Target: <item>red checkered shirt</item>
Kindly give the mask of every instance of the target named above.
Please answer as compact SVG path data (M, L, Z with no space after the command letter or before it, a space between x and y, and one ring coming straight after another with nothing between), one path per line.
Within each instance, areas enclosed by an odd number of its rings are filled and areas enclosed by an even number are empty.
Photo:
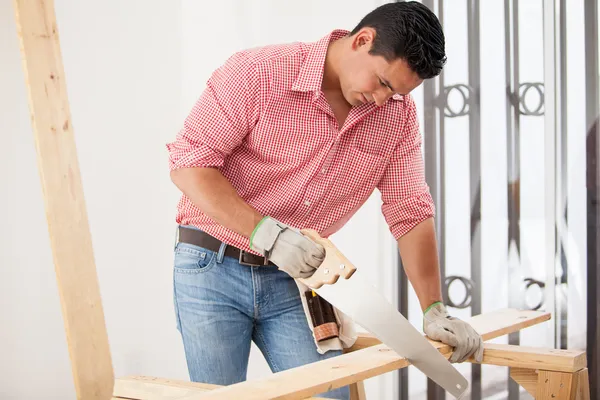
M231 183L243 199L258 211L299 229L313 228L326 237L338 231L377 189L381 192L383 216L396 240L424 220L434 215L434 204L425 180L420 135L415 104L410 95L395 95L380 107L373 103L352 107L341 129L321 89L325 56L330 40L347 35L347 31L335 30L317 42L274 45L237 52L211 74L205 89L187 117L174 142L167 144L170 169L193 167L216 167ZM251 252L248 239L218 224L199 210L184 194L178 202L176 220L178 224L195 226L226 243Z

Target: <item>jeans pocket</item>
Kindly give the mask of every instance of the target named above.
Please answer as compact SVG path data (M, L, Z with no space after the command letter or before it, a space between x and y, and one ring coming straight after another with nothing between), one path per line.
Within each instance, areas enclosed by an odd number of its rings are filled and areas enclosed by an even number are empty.
M206 272L213 268L216 263L217 253L213 251L197 246L185 243L178 243L175 249L175 253L174 268L175 272L185 274L194 274Z

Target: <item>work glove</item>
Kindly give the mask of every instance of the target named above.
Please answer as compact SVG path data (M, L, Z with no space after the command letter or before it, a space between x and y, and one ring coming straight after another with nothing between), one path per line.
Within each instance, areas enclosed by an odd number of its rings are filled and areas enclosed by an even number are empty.
M426 335L433 340L440 341L454 347L454 351L449 361L453 363L466 361L470 356L474 355L476 362L481 363L483 358L483 341L480 335L467 323L459 319L449 315L445 306L440 302L436 302L429 307L424 313L423 328Z
M284 271L293 278L309 278L321 264L325 257L325 251L322 245L316 243L304 235L298 230L293 228L270 217L265 217L256 226L250 238L250 248L260 253L276 265L279 269Z

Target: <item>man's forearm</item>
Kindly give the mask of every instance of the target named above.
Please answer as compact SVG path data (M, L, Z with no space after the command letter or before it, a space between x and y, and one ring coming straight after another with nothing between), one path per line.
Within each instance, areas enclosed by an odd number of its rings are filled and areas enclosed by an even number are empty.
M204 213L223 226L236 232L249 239L253 230L263 217L260 213L242 199L228 180L216 168L185 168L172 171L171 178L174 184Z
M416 293L423 311L430 305L437 301L442 301L440 272L434 220L431 218L422 222L398 240L399 249L405 271Z

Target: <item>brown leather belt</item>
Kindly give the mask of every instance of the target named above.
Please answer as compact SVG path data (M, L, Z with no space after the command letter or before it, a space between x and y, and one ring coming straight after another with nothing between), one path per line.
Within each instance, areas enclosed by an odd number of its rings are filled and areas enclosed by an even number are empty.
M221 241L206 233L198 230L179 226L179 242L190 244L205 248L214 252L218 252L222 243ZM254 266L261 266L266 265L275 266L272 262L265 263L265 258L239 249L228 244L223 255L237 259L241 265Z

